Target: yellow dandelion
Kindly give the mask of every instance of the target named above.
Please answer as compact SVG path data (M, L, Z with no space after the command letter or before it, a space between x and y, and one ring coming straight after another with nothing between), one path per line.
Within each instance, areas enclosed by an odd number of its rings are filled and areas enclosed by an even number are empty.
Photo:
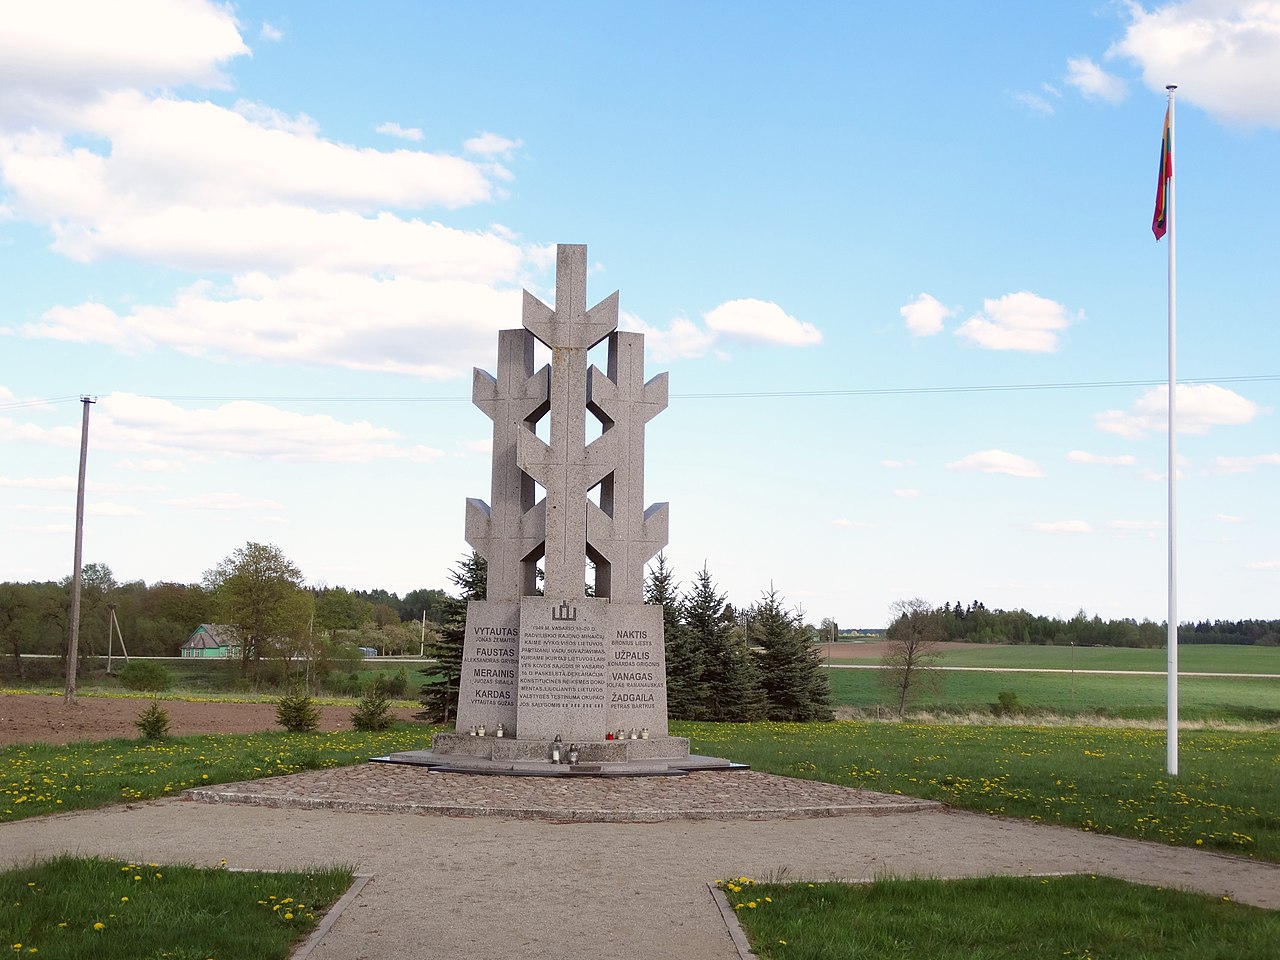
M99 921L92 926L95 931L101 931L105 929L105 924Z
M291 920L294 918L294 914L291 912L286 912L283 917L287 920Z
M120 898L122 903L123 902L127 902L129 901L129 897L127 896L123 896Z

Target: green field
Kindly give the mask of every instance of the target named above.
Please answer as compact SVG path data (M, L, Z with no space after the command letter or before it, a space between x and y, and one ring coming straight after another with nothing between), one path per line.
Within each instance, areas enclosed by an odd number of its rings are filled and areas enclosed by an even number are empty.
M276 696L285 691L293 680L277 683L243 678L239 661L221 658L171 658L147 661L160 664L171 676L173 684L168 692L179 695L262 694ZM338 682L354 672L366 691L378 677L392 678L403 670L406 682L406 698L415 699L425 677L421 671L431 665L392 658L370 658L334 664L321 684L321 695L335 693ZM0 684L17 689L63 690L64 682L58 661L44 658L27 661L33 679L22 683L11 676ZM105 658L92 658L81 666L78 677L78 689L88 692L96 691L115 692L124 689L117 676L105 672ZM305 671L294 663L295 678L305 678ZM122 658L116 657L113 665L117 673L124 665Z
M295 943L318 925L319 919L352 883L353 871L345 866L260 874L209 868L65 856L0 873L0 943L10 956L62 958L69 960L204 960L215 956L243 960L284 960Z
M1166 652L1164 648L1152 649L1060 646L967 644L962 647L949 647L940 651L937 663L942 666L1041 669L1150 671L1163 672L1166 668ZM1183 673L1236 673L1280 675L1280 647L1209 644L1192 645L1182 644L1179 648L1179 671ZM832 663L879 664L881 655L868 651L864 656L835 657ZM818 645L819 654L825 659L825 648Z
M770 773L943 801L960 808L1169 843L1221 850L1280 861L1280 747L1274 732L1182 732L1178 778L1165 774L1165 731L1087 726L987 726L937 723L764 723L745 724L673 723L673 732L690 737L692 752L728 758Z
M744 877L718 883L761 960L818 960L928 958L932 960L984 960L1142 958L1166 960L1272 960L1280 937L1280 914L1215 897L1133 884L1108 877L1082 876L1028 878L998 877L943 881L882 879L869 884L809 883L755 883Z
M995 672L933 671L909 701L908 709L950 713L987 713L1001 691L1014 691L1021 705L1033 713L1055 713L1070 716L1092 716L1154 720L1166 716L1166 678L1159 676L1112 674L1010 673ZM1179 716L1183 721L1280 722L1280 679L1257 677L1226 678L1204 677L1179 677ZM858 669L833 669L829 671L834 704L853 707L870 716L896 713L896 695L884 687L882 671Z

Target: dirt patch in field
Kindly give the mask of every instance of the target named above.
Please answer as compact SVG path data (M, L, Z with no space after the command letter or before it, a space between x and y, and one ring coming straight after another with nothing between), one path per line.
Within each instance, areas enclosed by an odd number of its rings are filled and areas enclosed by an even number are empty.
M133 722L151 704L147 698L113 698L80 696L71 704L65 704L61 696L2 694L0 698L0 745L37 742L61 744L79 741L137 737L139 733ZM249 733L279 730L274 703L196 702L180 700L160 700L169 715L171 734L177 736L203 734ZM355 706L319 706L321 731L352 729L350 718ZM414 708L393 708L391 712L399 720L410 720Z

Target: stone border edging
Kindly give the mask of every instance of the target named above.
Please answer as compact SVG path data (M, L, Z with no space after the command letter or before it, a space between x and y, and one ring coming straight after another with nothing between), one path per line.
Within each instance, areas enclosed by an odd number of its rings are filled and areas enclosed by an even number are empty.
M318 945L340 916L350 905L368 882L372 879L372 874L353 874L353 882L338 901L330 908L316 928L300 946L290 956L290 960L305 960Z
M708 883L707 887L720 913L740 960L758 960L757 956L751 949L734 910L729 905L726 897L721 889L712 883Z

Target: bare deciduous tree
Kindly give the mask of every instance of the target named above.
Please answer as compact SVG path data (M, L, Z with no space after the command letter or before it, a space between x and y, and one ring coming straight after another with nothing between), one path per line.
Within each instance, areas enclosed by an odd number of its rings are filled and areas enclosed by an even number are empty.
M920 598L895 601L890 608L895 616L886 633L888 649L882 660L882 682L897 696L899 720L903 717L910 694L926 681L938 655L937 646L944 636L939 614L928 602Z

